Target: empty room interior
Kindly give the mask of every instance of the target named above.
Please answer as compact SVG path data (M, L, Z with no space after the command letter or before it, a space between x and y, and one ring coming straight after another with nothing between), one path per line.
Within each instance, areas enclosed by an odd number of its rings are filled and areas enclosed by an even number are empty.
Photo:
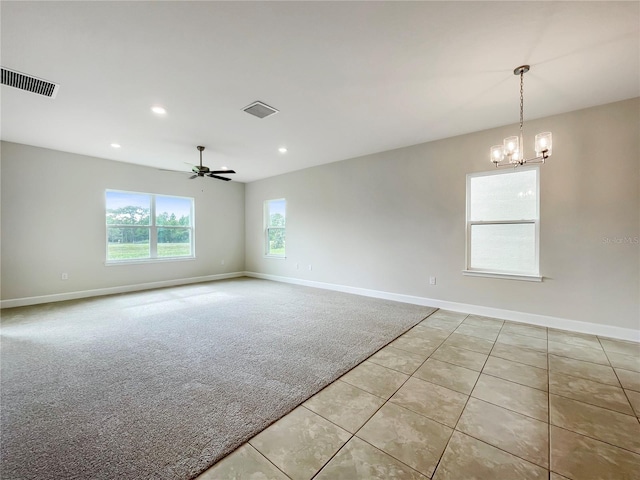
M640 1L455 2L278 2L69 2L1 1L0 252L0 478L13 479L538 480L640 480Z

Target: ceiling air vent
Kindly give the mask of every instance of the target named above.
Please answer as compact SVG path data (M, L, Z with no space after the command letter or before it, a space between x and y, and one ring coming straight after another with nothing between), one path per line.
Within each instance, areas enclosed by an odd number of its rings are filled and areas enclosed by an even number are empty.
M278 110L271 107L259 101L257 101L242 109L246 112L255 116L259 118L264 118L270 116L279 112Z
M1 67L1 81L2 85L5 85L48 97L51 98L55 98L60 86L52 82L5 68L6 67Z

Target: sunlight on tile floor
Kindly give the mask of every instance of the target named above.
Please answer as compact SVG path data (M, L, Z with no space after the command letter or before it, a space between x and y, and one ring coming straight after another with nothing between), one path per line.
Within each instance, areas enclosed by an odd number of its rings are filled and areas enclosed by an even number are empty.
M229 479L355 480L359 479L512 480L541 480L640 479L640 344L439 310L203 473L198 480Z

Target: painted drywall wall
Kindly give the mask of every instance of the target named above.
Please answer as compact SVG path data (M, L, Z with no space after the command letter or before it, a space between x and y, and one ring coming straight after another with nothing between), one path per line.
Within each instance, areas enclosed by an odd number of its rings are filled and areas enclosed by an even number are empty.
M640 103L638 98L527 122L525 126L526 155L533 156L533 134L542 131L553 131L553 155L541 169L541 214L540 267L543 283L462 276L465 265L465 180L468 173L492 170L488 157L489 147L517 131L517 124L312 168L246 184L246 270L261 274L342 285L597 324L640 330L640 303ZM264 258L263 201L276 198L287 199L287 259ZM436 276L437 285L429 285L429 276Z
M41 296L214 275L244 270L244 183L223 182L205 178L188 180L188 173L170 172L85 156L7 142L1 142L1 280L2 300ZM129 265L105 266L105 189L112 189L195 197L195 231L196 259ZM68 281L61 280L61 272L68 272Z

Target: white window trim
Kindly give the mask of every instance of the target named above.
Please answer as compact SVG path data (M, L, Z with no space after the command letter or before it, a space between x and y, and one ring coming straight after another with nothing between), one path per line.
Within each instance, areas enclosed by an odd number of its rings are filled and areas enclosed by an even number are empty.
M118 260L108 258L109 238L109 228L136 228L133 226L116 226L107 224L105 219L105 266L158 263L162 263L180 261L188 261L196 259L195 250L195 198L182 196L143 192L119 190L115 189L106 189L104 198L105 202L103 210L106 215L106 196L107 192L112 192L142 195L147 195L151 197L150 210L151 225L141 227L145 228L149 228L149 240L150 258L144 258L124 259ZM190 230L191 255L186 256L168 257L157 257L157 237L156 210L156 197L169 197L187 199L191 200L190 218L191 220ZM185 227L159 226L162 228L187 228Z
M284 230L286 236L286 209L286 198L277 198L273 199L269 199L264 201L263 206L263 236L264 234L263 257L266 258L280 260L286 260L286 245L285 248L285 254L283 255L269 254L269 230L273 228L278 229ZM276 201L285 201L285 227L269 227L269 203Z
M536 170L536 212L537 218L530 219L491 221L473 221L469 220L470 211L470 184L472 178L484 176L505 174L510 172L505 170L501 170L482 172L467 174L466 181L466 214L465 218L466 222L465 233L465 269L461 272L467 276L483 277L538 282L543 282L543 277L539 272L540 265L539 261L540 239L540 170L539 166L526 166L518 167L520 171L527 170ZM537 272L533 273L525 273L476 269L470 268L471 254L471 245L470 238L472 225L490 225L492 224L534 224L535 228L535 264L537 267Z

